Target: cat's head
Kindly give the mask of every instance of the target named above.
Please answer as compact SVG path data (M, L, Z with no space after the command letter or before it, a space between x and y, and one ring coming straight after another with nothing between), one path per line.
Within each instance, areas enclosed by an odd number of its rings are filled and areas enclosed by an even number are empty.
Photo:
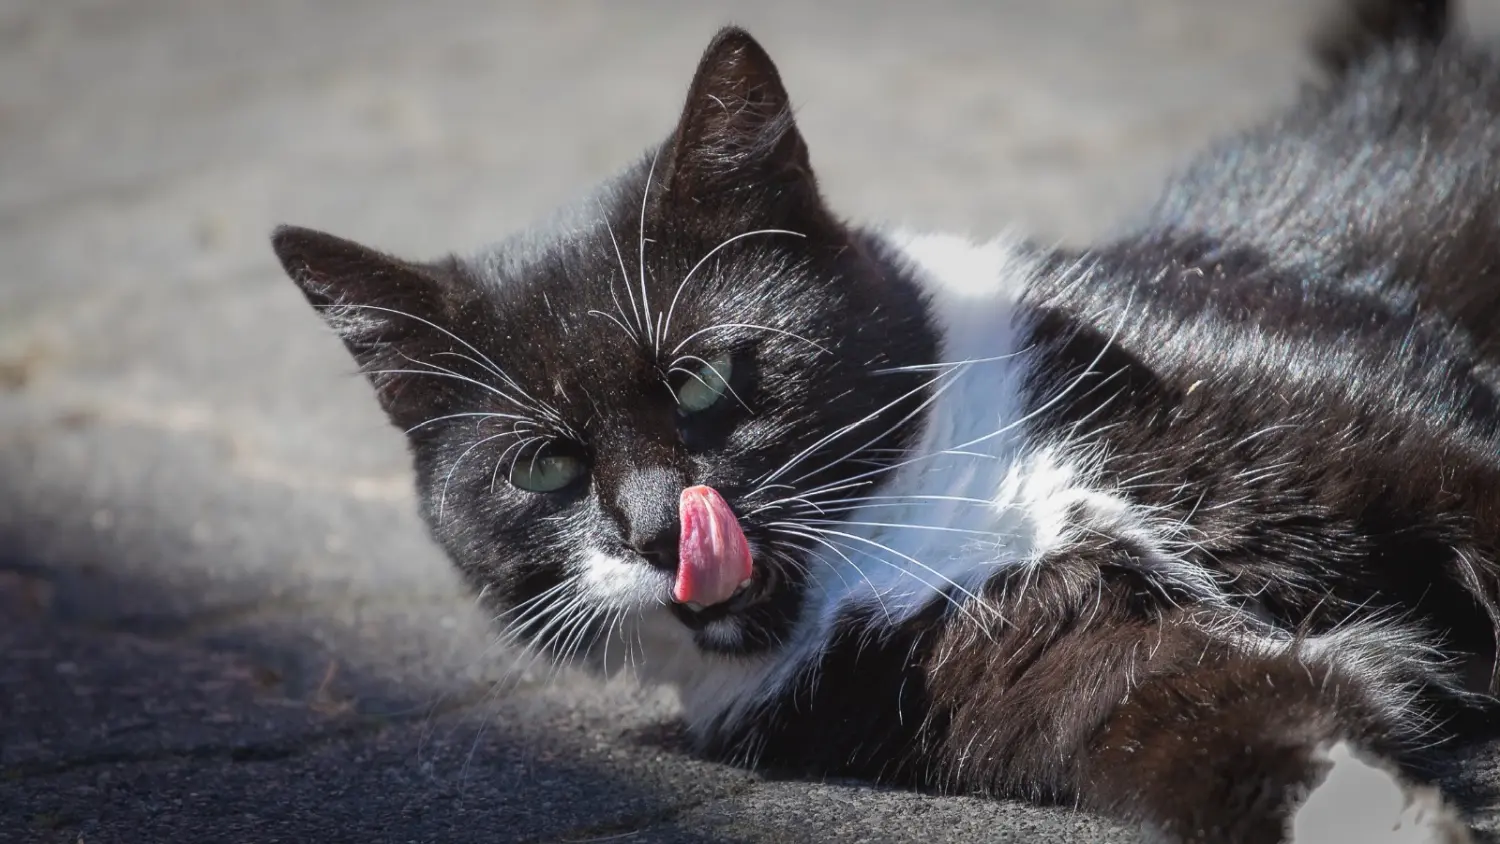
M391 421L408 434L425 518L436 537L513 633L563 656L586 651L616 622L652 614L674 620L705 651L732 654L760 651L784 640L804 601L810 570L861 555L865 550L822 529L856 498L869 495L910 438L925 385L936 344L918 293L879 253L878 244L841 223L824 207L778 71L760 46L743 31L726 28L711 43L694 77L680 121L666 142L588 200L547 225L471 257L412 263L314 230L282 227L272 241L286 270L343 340L373 384Z

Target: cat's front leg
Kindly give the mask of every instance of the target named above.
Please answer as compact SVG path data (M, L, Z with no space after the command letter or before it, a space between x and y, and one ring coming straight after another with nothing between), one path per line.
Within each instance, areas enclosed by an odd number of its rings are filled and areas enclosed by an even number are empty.
M1350 841L1371 842L1398 842L1455 844L1471 840L1465 827L1435 788L1407 786L1390 767L1364 754L1352 743L1341 742L1320 750L1316 757L1326 765L1326 772L1291 815L1291 841L1297 844Z
M1415 785L1398 773L1397 761L1423 722L1410 705L1421 684L1420 668L1377 627L1340 634L1337 641L1252 645L1245 636L1226 642L1209 639L1197 661L1157 666L1111 712L1088 746L1079 769L1082 801L1140 822L1160 840L1176 842L1292 842L1296 844L1458 844L1472 840L1465 824L1434 788Z

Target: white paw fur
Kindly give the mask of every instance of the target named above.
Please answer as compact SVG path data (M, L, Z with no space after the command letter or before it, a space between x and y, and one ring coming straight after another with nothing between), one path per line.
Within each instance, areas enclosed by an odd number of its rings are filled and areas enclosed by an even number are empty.
M1329 765L1327 773L1292 816L1290 834L1291 844L1342 844L1346 842L1365 844L1468 844L1473 840L1466 825L1435 789L1407 787L1390 771L1364 759L1348 742L1340 742L1321 750L1319 754Z

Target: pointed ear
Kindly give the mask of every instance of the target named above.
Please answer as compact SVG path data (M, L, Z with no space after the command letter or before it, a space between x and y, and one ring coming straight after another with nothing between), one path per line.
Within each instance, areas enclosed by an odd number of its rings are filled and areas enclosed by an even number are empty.
M457 273L451 266L409 262L323 232L292 226L279 226L272 235L272 245L285 270L329 326L335 330L376 389L381 404L396 425L406 428L429 416L433 404L441 401L447 389L440 378L415 376L411 371L424 368L417 362L452 346L444 328Z
M695 199L757 187L817 194L806 147L794 123L791 102L774 64L762 47L744 30L730 26L720 31L709 45L696 71L680 121L669 143L668 191L681 198Z

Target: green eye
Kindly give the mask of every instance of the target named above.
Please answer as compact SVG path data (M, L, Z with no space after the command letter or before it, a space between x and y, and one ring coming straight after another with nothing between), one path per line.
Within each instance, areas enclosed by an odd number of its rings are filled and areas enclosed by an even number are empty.
M722 355L705 362L694 359L695 367L682 369L689 374L677 391L679 409L685 414L697 413L709 409L730 393L729 382L732 372L732 361L729 355Z
M555 492L566 487L583 475L584 463L576 457L560 454L550 454L543 450L532 455L523 457L515 461L511 468L509 480L512 485L523 490L539 493Z

